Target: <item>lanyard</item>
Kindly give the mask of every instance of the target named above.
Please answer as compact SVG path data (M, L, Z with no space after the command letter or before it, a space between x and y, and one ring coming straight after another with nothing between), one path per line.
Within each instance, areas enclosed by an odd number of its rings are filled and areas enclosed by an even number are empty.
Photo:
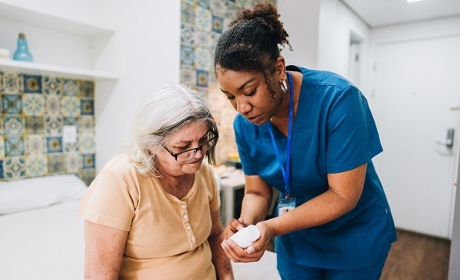
M288 131L288 135L286 151L286 167L284 167L283 161L280 153L277 147L273 133L270 122L268 126L272 142L277 158L279 164L281 169L284 180L285 188L285 198L288 199L290 195L289 187L290 171L290 159L291 155L292 137L293 115L293 86L292 79L289 73L286 72L289 83L290 95L289 112Z

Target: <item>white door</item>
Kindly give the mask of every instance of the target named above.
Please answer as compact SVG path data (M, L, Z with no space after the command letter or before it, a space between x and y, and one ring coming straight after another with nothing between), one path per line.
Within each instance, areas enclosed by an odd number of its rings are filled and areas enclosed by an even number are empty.
M454 185L456 180L457 144L460 134L458 123L460 100L460 36L445 37L379 44L376 47L373 92L369 100L380 134L384 152L375 158L375 165L387 194L397 227L403 229L446 238L451 238ZM453 149L437 142L445 141L450 128L455 129Z

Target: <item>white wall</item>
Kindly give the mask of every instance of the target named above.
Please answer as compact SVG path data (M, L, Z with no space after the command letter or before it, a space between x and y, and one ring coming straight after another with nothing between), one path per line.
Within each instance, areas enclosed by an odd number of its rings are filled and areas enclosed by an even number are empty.
M291 0L287 1L277 0L277 8L280 15L280 20L284 23L284 27L289 35L288 39L294 51L289 51L289 47L287 45L282 52L287 65L296 65L314 69L317 68L318 60L318 30L319 21L318 21L320 5L321 0Z
M100 171L103 166L119 149L121 144L131 137L131 128L134 114L143 98L161 84L169 82L179 82L180 58L180 1L162 1L161 7L157 1L139 0L135 4L130 1L116 0L120 10L120 16L117 20L119 34L120 58L121 63L120 72L120 80L115 86L110 84L102 86L114 87L113 92L108 96L96 96L97 170Z

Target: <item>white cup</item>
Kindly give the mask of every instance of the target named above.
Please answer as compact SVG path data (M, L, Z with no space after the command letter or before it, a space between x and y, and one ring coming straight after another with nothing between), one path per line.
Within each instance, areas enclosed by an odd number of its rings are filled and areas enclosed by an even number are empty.
M229 238L231 239L239 246L243 248L247 248L252 242L256 240L260 237L260 233L258 229L255 225L250 225L247 227L245 227L241 229Z

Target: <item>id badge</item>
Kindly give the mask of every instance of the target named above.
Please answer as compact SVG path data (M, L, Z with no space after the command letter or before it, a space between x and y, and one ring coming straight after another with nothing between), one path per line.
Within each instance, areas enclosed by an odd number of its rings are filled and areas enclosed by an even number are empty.
M283 198L278 200L278 216L280 216L292 210L296 207L296 198L294 197L290 197L286 199Z

